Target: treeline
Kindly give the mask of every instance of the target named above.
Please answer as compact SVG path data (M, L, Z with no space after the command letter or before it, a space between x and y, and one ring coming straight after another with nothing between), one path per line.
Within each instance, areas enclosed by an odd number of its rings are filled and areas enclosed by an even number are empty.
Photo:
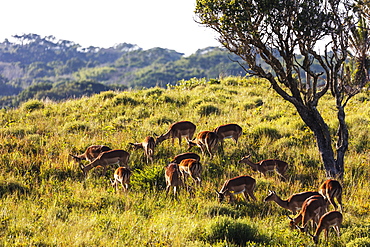
M42 37L36 34L13 35L12 42L7 39L0 44L0 107L15 107L29 98L58 100L96 93L106 90L120 90L130 88L147 88L156 86L165 87L169 84L175 84L179 81L194 78L218 78L219 76L242 75L246 73L237 62L238 58L227 51L216 47L210 47L200 50L188 57L176 51L162 48L156 48L145 50L133 44L122 43L110 48L89 47L85 48L71 41L59 40L52 36Z

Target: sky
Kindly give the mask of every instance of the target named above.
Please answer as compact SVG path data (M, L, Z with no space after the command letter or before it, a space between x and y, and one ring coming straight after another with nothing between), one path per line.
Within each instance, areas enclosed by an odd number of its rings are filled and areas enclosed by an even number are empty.
M210 46L221 46L217 41L217 34L212 30L195 22L195 0L77 0L8 0L2 2L0 17L0 43L7 38L11 41L13 35L19 35L33 33L43 37L51 35L58 40L68 40L85 47L94 46L104 48L108 48L120 43L126 43L135 44L146 50L155 47L167 48L183 53L187 56L192 54L198 50Z

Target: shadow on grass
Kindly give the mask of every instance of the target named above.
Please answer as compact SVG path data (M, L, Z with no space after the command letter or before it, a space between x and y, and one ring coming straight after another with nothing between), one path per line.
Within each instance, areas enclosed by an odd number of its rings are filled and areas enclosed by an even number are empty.
M0 184L0 198L1 198L7 195L14 195L12 194L22 195L26 194L30 192L29 188L28 188L24 186L19 183L15 182L3 182L1 183Z

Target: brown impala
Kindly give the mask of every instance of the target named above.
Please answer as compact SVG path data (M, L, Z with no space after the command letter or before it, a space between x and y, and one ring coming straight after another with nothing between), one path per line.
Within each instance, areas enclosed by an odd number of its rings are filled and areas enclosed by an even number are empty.
M323 196L319 195L315 195L306 199L302 206L302 209L300 213L297 217L293 219L288 216L291 220L290 225L291 227L295 227L301 230L302 231L306 232L307 224L310 220L313 220L316 224L318 223L321 216L325 213L326 213L327 207L327 202ZM302 221L302 227L299 227L297 224Z
M223 143L224 139L228 138L232 138L237 144L239 138L242 134L242 129L239 125L235 124L226 124L218 127L213 130L218 136L221 146L222 149L223 147Z
M315 233L314 235L311 235L316 245L318 242L319 236L323 229L324 231L325 229L325 241L329 240L328 239L328 235L329 229L330 227L334 227L338 237L340 237L340 228L342 224L343 218L343 214L337 211L330 211L321 216L320 220Z
M108 147L103 145L91 145L93 146L89 146L84 153L80 155L76 155L70 154L70 156L74 158L77 162L81 162L82 160L86 160L90 162L91 162L97 158L100 154L100 153L111 150L112 149Z
M123 150L112 150L101 153L93 162L85 166L84 167L81 163L81 168L85 176L87 176L88 172L93 168L99 166L103 166L104 170L103 174L105 175L106 171L108 165L117 164L119 164L119 166L127 166L130 155L129 153Z
M319 193L323 195L326 199L327 198L331 205L332 204L334 206L335 210L337 210L337 206L334 200L334 198L336 198L340 207L340 211L342 211L342 187L340 183L337 180L329 179L324 182L323 182L319 188Z
M135 150L140 149L144 149L144 152L147 158L147 163L149 163L149 159L153 164L154 150L156 143L155 145L155 140L153 137L149 136L148 136L140 143L128 143L133 146Z
M127 191L128 189L129 184L130 180L130 177L132 173L129 168L123 167L119 167L115 170L114 175L114 180L110 179L111 183L111 185L116 189L114 190L118 191L118 183L120 183L123 189L123 191Z
M187 152L185 153L181 153L183 154L176 155L170 163L173 163L180 164L182 160L187 159L194 159L198 161L200 161L200 156L198 154L191 152Z
M300 210L305 200L310 197L315 195L319 195L319 193L317 192L311 191L303 192L291 195L286 201L282 199L277 195L275 191L269 191L269 195L264 199L265 202L270 201L274 201L280 206L291 211L292 211L293 214L296 214L298 210Z
M188 175L194 180L195 184L196 184L200 185L201 181L202 166L200 162L194 159L183 159L178 166L180 172L184 182L185 185L186 177Z
M177 188L181 186L182 186L182 181L180 177L180 173L178 167L179 166L175 163L170 163L169 165L165 167L165 172L166 190L166 196L170 190L171 187L173 187L174 196L176 196Z
M156 140L156 144L158 144L170 138L172 138L172 146L174 143L174 138L178 138L179 140L179 144L181 147L181 140L183 136L184 138L188 140L192 139L196 129L196 127L192 122L188 121L181 121L175 123L171 125L166 133L159 136Z
M189 151L193 146L198 146L201 150L203 155L204 155L206 150L207 150L209 154L211 159L213 158L213 150L217 147L218 141L218 137L216 133L211 131L203 131L199 133L198 134L195 139L191 141L189 139L188 142L188 147Z
M249 165L254 171L257 171L261 173L265 176L268 171L272 171L275 170L279 176L280 175L284 180L285 178L285 173L288 167L287 163L283 161L275 159L269 159L260 161L257 163L253 163L250 159L251 155L248 155L239 160L239 163L245 163Z
M246 201L249 201L249 196L254 200L256 200L256 197L255 197L253 192L255 188L256 184L256 180L253 178L249 176L239 176L230 179L226 181L225 182L219 193L216 191L218 195L219 202L221 202L224 200L225 196L229 196L229 202L233 203L234 199L234 194L238 194L243 193L243 195Z

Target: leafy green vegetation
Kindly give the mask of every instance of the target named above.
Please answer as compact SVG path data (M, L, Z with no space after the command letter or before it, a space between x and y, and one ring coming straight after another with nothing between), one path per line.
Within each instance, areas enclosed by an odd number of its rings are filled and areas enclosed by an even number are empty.
M263 80L254 78L226 77L215 80L197 79L184 80L173 86L120 92L108 91L90 96L56 103L48 100L33 100L25 102L17 109L0 109L0 246L233 246L314 246L312 239L306 234L290 229L287 217L291 213L272 202L263 202L269 189L274 190L285 199L291 194L307 190L316 190L326 178L312 133L305 127L293 107L276 95ZM370 195L369 141L368 130L370 126L370 93L364 90L349 103L347 113L351 144L346 157L345 172L343 182L344 220L339 239L331 230L328 243L321 234L320 246L367 246L370 238L370 203L368 199ZM173 156L187 150L185 143L172 145L170 139L156 146L154 164L147 164L142 150L133 151L128 142L141 141L145 136L165 133L170 123L187 119L197 125L197 131L211 130L222 124L237 123L244 129L238 144L225 139L223 154L217 153L211 161L207 155L201 158L204 169L202 176L202 188L195 187L191 195L182 189L177 199L171 195L165 196L164 168ZM108 179L113 177L113 167L104 178L101 168L92 169L86 180L78 165L69 157L69 153L82 154L89 145L103 144L116 149L123 149L131 153L129 164L133 172L128 193L115 192ZM251 175L257 182L255 193L258 201L246 202L239 197L235 204L218 203L215 189L219 190L225 180L238 175ZM263 159L276 158L288 162L287 181L281 181L274 172L265 177L236 161L246 154L252 154L251 160L255 162ZM331 129L336 129L333 113L330 109L336 103L326 99L318 106ZM194 152L201 154L200 149L192 148Z
M235 62L239 58L222 49L214 47L201 49L188 57L184 57L184 54L171 50L162 48L156 48L144 50L135 45L124 43L108 48L91 47L85 48L71 41L59 40L52 36L42 37L36 34L25 34L12 36L12 42L7 39L0 44L0 90L0 108L11 107L17 107L22 103L30 99L50 99L56 101L90 95L94 93L111 90L124 90L128 88L148 88L158 86L165 88L169 84L174 84L180 80L189 80L194 77L201 78L216 78L220 76L238 75L245 75L245 71Z

